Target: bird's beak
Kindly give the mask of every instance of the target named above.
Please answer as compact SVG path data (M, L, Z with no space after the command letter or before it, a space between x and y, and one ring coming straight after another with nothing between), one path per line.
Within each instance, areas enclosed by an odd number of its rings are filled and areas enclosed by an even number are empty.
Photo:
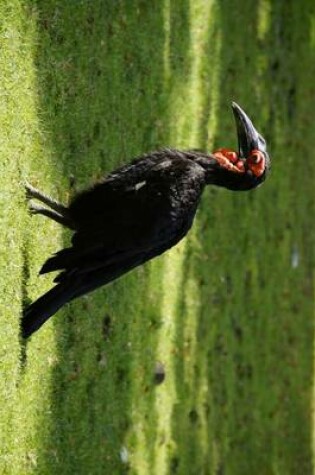
M261 135L257 131L254 126L252 122L247 115L236 102L232 102L232 107L236 123L237 132L238 136L239 154L239 158L247 158L253 150L258 150L266 154L266 146L265 141Z

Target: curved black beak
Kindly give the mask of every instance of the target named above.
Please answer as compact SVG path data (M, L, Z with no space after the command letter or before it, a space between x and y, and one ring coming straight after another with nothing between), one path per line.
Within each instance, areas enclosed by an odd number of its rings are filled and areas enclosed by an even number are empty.
M254 126L252 122L247 115L237 103L232 102L232 107L236 123L238 137L239 153L240 158L247 158L252 150L259 150L266 154L266 143L264 139L257 131Z

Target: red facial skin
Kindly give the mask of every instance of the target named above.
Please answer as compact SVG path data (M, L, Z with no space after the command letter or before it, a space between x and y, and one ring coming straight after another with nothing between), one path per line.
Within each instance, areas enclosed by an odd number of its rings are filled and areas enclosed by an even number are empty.
M239 158L238 154L234 151L230 149L225 148L221 148L216 151L213 154L222 167L237 173L245 173L248 169L252 172L254 176L259 177L264 173L265 167L265 158L263 153L258 150L252 150L249 156L246 160Z

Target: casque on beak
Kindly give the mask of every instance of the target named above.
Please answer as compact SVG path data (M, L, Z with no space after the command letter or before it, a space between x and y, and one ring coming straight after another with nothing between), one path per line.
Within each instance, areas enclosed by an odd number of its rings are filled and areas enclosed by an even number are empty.
M248 158L253 150L258 150L266 155L266 143L263 137L258 133L249 117L247 115L237 103L232 102L232 106L233 112L235 119L237 131L238 138L239 152L239 158Z

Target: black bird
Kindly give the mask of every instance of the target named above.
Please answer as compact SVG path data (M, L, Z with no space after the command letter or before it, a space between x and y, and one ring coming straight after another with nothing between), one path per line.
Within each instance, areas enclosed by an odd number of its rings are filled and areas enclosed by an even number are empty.
M247 114L234 102L232 106L236 122L239 146L239 153L226 149L221 149L211 154L195 151L181 151L168 149L157 151L136 159L129 164L114 171L90 188L76 195L68 206L64 206L45 195L31 186L26 184L28 198L37 199L47 206L30 205L32 213L44 215L73 230L72 246L61 250L47 260L41 269L40 274L56 271L61 271L54 280L55 286L24 310L21 324L23 337L27 338L66 303L99 287L110 282L136 267L164 252L179 242L190 229L205 185L212 184L236 191L250 190L263 182L270 167L270 161L266 148L266 142L256 130Z

